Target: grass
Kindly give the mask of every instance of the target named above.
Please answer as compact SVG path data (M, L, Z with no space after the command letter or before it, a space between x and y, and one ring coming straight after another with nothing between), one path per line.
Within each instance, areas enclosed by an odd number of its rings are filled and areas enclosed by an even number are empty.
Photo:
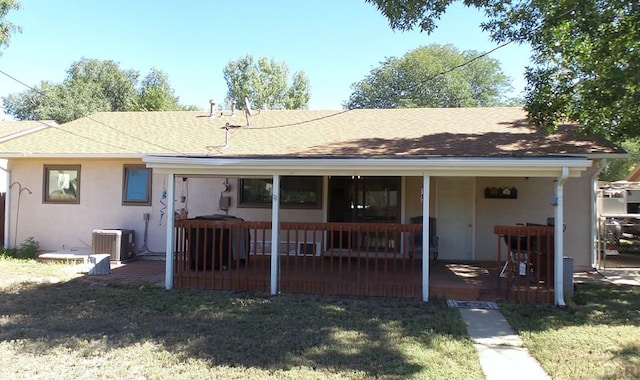
M241 378L246 379L368 379L372 378L391 379L482 379L483 375L474 349L457 310L448 308L445 302L422 303L418 300L370 298L295 296L270 297L266 296L177 289L168 291L146 284L125 284L72 275L65 267L0 258L0 378L29 378L64 379L68 378L181 379Z
M564 309L547 306L517 305L503 305L501 311L520 335L532 355L539 360L547 372L555 379L640 379L640 287L597 284L578 284L574 301Z

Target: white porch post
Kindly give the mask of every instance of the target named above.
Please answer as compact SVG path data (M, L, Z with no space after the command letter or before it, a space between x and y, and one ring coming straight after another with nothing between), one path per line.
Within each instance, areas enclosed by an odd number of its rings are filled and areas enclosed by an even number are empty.
M563 200L564 184L569 175L569 171L568 167L563 167L562 172L557 181L555 194L556 200L554 231L554 255L555 253L554 262L555 271L554 274L554 284L555 302L556 306L566 306L564 299L563 278L563 261L564 255L563 246L563 231L564 227L563 214Z
M429 261L430 257L429 224L430 177L430 176L425 175L423 178L422 210L423 220L422 243L422 298L424 302L428 302L429 298Z
M167 174L168 179L167 184L167 203L166 216L167 224L166 243L165 274L165 289L170 290L173 286L174 260L174 220L175 207L174 203L175 183L175 174Z
M278 295L279 259L278 251L279 241L279 209L280 187L280 175L273 175L273 185L272 190L273 194L272 203L272 212L271 247L271 278L270 295Z

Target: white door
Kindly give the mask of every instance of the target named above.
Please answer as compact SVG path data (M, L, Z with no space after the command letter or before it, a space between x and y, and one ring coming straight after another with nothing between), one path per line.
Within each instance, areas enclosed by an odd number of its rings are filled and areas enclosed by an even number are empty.
M443 260L473 260L475 256L473 250L475 210L475 178L457 177L438 177L436 186L437 206L437 234L439 238L439 258Z

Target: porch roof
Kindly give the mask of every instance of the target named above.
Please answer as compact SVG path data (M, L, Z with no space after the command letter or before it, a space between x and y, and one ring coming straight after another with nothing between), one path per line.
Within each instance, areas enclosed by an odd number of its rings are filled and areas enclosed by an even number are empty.
M391 174L401 176L410 176L439 175L476 177L480 176L507 177L523 176L532 177L563 177L563 168L567 168L569 177L579 177L583 171L592 166L592 162L585 158L574 157L556 158L505 159L487 158L456 158L404 159L315 159L311 158L281 159L262 159L248 158L225 159L206 157L169 157L147 156L142 160L157 172L179 174L193 176L209 176L213 175L236 176L305 175L346 175L387 176Z
M206 157L238 159L354 159L365 158L388 159L463 158L473 160L477 158L538 158L554 156L605 157L624 157L625 152L608 141L581 136L577 125L560 125L556 133L548 134L527 124L525 111L519 108L498 107L487 108L362 109L329 111L309 110L262 110L249 117L250 127L243 112L218 111L213 115L200 111L162 112L102 112L1 144L0 149L4 157L140 157L147 156Z

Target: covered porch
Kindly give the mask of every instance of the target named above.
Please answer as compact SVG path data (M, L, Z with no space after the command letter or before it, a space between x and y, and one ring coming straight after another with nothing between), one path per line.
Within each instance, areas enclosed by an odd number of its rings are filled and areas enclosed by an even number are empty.
M176 182L187 176L201 177L270 178L271 203L267 221L254 221L247 217L228 226L219 221L211 225L211 221L169 218L167 225L167 265L165 287L191 287L238 291L257 291L272 294L301 292L319 294L342 294L370 296L417 297L425 301L433 297L458 298L468 300L514 300L518 302L547 302L564 306L562 286L562 239L564 184L569 177L577 177L592 164L589 160L574 158L542 159L428 159L424 160L306 159L277 160L168 157L145 157L148 166L169 176L168 199L176 199ZM482 212L477 204L484 188L478 189L475 184L484 178L519 178L525 185L530 178L544 179L544 186L552 185L548 194L538 195L537 202L547 205L553 194L553 205L543 215L552 215L556 222L555 227L549 227L555 236L548 243L554 246L553 265L536 271L553 273L540 282L525 282L515 270L505 271L506 258L502 234L491 240L496 224L487 221L509 219L514 224L523 216L511 208L495 215L495 199L482 199ZM399 208L403 214L396 223L331 222L327 199L334 195L327 188L327 177L340 176L353 178L368 177L388 177L390 172L403 180L398 192L403 198ZM324 177L323 195L322 222L296 222L281 219L281 178L295 175ZM431 214L441 219L461 210L472 219L458 223L467 233L451 224L440 229L449 232L448 257L434 262L429 244L417 244L413 236L428 236ZM468 256L462 256L457 244L459 233L465 233L464 240L471 242ZM458 182L454 178L471 179L472 188L439 186ZM450 196L462 188L465 204L453 202ZM404 178L421 179L416 190L404 185ZM421 215L422 224L406 223L412 215ZM169 202L167 209L169 216L177 213L175 202ZM417 196L421 201L409 207L404 199ZM431 184L434 177L439 182L434 195ZM528 192L529 200L536 197L536 190ZM522 250L533 252L533 246Z
M430 254L428 260L423 260L422 252L416 248L422 225L412 224L304 223L281 222L279 230L280 237L276 248L270 240L271 223L226 220L222 217L218 220L196 219L176 221L173 284L177 287L269 293L275 286L279 293L304 293L311 294L419 298L423 296L423 284L428 280L430 297L474 301L504 301L549 303L553 301L553 250L553 228L545 226L530 226L496 227L499 238L494 261L476 262L452 262L436 261L436 255ZM508 246L508 252L502 252L501 240L509 241L513 237L519 238L517 246ZM535 280L518 272L514 265L526 265L524 273L535 275ZM273 284L273 265L275 261L277 275ZM277 255L272 257L272 248L277 249Z

